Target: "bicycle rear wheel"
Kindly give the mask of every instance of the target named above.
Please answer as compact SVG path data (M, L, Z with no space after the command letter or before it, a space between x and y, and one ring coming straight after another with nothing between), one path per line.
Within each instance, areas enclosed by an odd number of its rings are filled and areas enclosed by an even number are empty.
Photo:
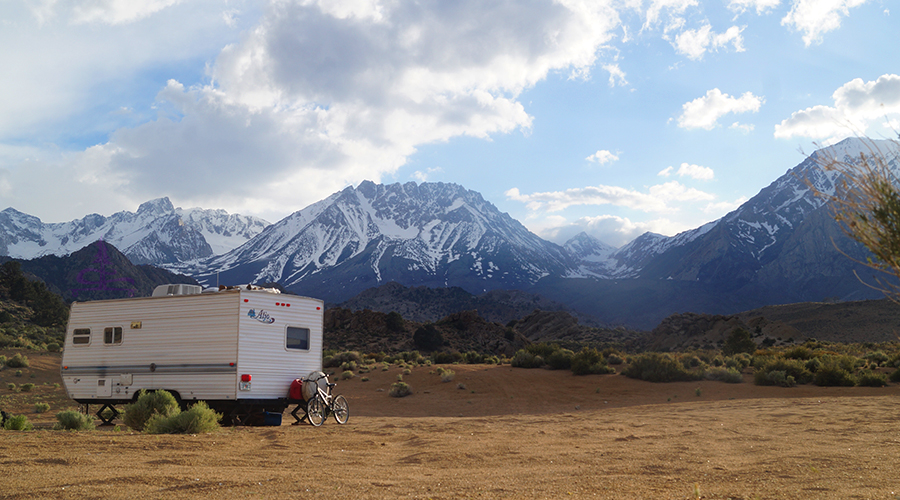
M347 400L341 395L339 395L334 398L333 405L333 412L335 420L338 424L344 424L348 421L349 417L349 406Z
M325 406L320 396L317 395L308 401L307 408L307 414L310 424L314 426L321 426L326 417L325 410Z

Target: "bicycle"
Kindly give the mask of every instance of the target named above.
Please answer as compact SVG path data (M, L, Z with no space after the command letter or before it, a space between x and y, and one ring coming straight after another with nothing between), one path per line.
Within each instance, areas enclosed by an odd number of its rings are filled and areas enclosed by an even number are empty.
M349 418L349 406L346 399L341 395L334 396L332 393L336 383L328 382L328 375L323 373L318 378L307 381L316 385L316 394L308 400L306 409L308 420L312 426L321 426L330 414L334 415L335 421L339 424L345 424ZM324 379L325 383L325 390L319 382Z

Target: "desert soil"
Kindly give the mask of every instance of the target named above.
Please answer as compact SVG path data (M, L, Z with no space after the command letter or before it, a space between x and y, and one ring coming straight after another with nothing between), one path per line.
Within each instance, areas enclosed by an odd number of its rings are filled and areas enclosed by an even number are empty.
M563 371L513 369L508 366L453 366L454 380L444 384L431 366L416 368L404 378L415 394L401 399L387 396L401 369L395 367L338 383L337 390L349 399L351 420L342 427L330 419L321 427L289 425L294 419L285 411L283 426L226 429L203 435L146 435L109 427L83 432L50 431L56 411L76 407L54 383L59 383L58 355L30 355L31 366L17 377L10 368L1 372L0 407L15 414L27 414L37 429L30 432L0 431L0 498L24 499L161 498L434 498L765 499L900 499L900 384L883 388L757 387L748 372L743 384L704 382L653 384L615 375L578 377ZM6 384L36 383L33 391L12 393ZM50 402L50 412L34 414L34 402Z

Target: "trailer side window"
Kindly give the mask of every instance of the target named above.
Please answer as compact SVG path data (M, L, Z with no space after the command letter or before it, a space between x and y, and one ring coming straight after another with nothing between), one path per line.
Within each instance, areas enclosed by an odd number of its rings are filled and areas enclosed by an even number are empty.
M310 334L310 329L304 328L292 327L288 326L286 332L286 345L287 349L305 350L309 350Z
M73 332L72 341L74 345L85 345L90 344L90 338L91 330L89 329L84 328L80 329L74 329Z
M122 344L122 327L107 327L104 331L104 344Z

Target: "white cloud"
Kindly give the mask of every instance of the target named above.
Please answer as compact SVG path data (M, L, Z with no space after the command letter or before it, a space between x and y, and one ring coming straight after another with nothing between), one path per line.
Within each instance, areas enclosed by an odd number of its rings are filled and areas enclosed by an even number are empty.
M873 81L865 82L859 78L850 81L839 88L832 95L834 102L833 106L819 105L795 112L787 119L775 126L775 138L806 137L817 139L846 135L849 130L862 135L872 123L879 123L887 117L900 113L900 75L886 74Z
M594 162L602 165L608 163L620 160L619 159L619 156L607 150L599 150L585 159L590 162Z
M674 18L676 23L680 22L679 16L685 13L688 8L700 5L697 0L651 0L649 5L645 13L645 22L642 29L650 28L659 23L662 11L665 10Z
M585 232L590 235L611 246L619 248L642 234L649 232L671 236L683 231L697 227L664 218L659 218L643 221L634 221L627 217L611 215L598 215L600 216L583 217L571 222L562 217L554 216L548 216L539 220L529 220L527 226L531 231L548 240L561 244L581 232Z
M659 176L668 177L674 172L681 177L690 177L699 180L712 180L714 177L714 171L710 168L684 162L680 165L679 169L675 172L674 167L670 166L656 174Z
M730 0L727 7L733 11L742 13L748 11L746 10L754 9L757 14L762 14L774 9L774 8L780 6L781 0Z
M419 171L415 171L412 175L413 179L414 178L420 182L426 182L431 174L439 173L443 173L443 169L440 167L427 168L425 172Z
M716 33L712 31L710 24L706 24L695 30L685 30L678 34L672 43L677 52L694 60L700 60L707 51L716 51L731 44L735 52L744 52L742 33L743 29L733 25L724 33Z
M724 201L722 202L710 203L703 208L703 212L717 218L722 216L736 209L746 202L749 198L742 196L731 202Z
M625 72L621 70L618 64L606 64L601 67L610 74L609 79L609 87L622 86L628 85Z
M121 78L153 63L160 52L168 50L167 58L208 59L208 82L170 80L157 95L158 117L104 130L110 140L91 149L106 176L95 176L99 184L107 177L126 198L142 200L165 194L192 206L218 206L234 212L292 211L363 179L379 180L405 163L418 146L464 136L483 138L530 128L532 120L516 97L555 71L586 76L596 65L599 50L613 38L619 15L606 2L538 1L527 3L466 1L429 3L290 1L271 1L255 27L243 30L240 40L232 40L212 59L172 47L182 39L161 40L147 35L140 48L153 51L150 56L127 44L108 43L119 38L74 38L91 44L45 50L47 72L22 75L22 88L0 94L0 138L38 124L76 112L86 89L103 81L102 73ZM80 5L77 19L103 35L123 28L115 23L128 23L138 40L150 23L134 22L157 11L178 9L178 15L153 16L170 22L202 19L220 29L254 20L243 2L230 2L227 7L242 7L240 20L218 4L199 15L188 8L202 3L147 2L138 4L99 1ZM71 170L89 152L63 154L55 160L59 171ZM26 56L0 52L0 66L37 68L10 60ZM25 211L41 201L20 202L25 197L8 200ZM64 24L74 34L86 33L85 25ZM70 184L68 199L79 196ZM19 102L34 95L27 106Z
M219 7L203 2L185 2L171 6L140 22L112 25L99 21L89 24L73 22L74 0L47 1L39 11L25 11L15 21L4 24L0 19L0 46L17 48L13 50L0 50L0 68L4 68L4 77L0 78L0 142L6 142L9 137L26 138L36 144L57 143L61 134L105 136L120 126L130 126L148 116L123 119L102 114L122 107L126 99L138 94L143 105L165 84L165 77L159 80L158 71L177 60L183 75L185 62L212 60L225 44L236 40L239 32L222 24ZM15 2L0 2L5 7L15 7ZM197 77L202 77L202 64L196 70Z
M745 134L748 134L754 130L755 126L752 124L742 124L738 122L734 122L728 127L731 129L737 130Z
M86 23L119 24L128 24L150 16L168 7L178 4L182 0L82 0L78 1L59 1L51 3L51 8L62 10L72 9L69 13L72 22L76 24Z
M551 212L556 212L572 206L585 205L611 205L625 207L646 212L675 212L678 208L671 206L672 202L712 201L716 196L693 188L688 188L675 180L661 184L650 186L646 192L641 192L616 186L607 186L603 185L569 189L564 191L523 194L516 188L509 189L505 194L508 199L524 203L532 211L544 210Z
M824 34L839 28L843 17L849 16L849 9L865 4L867 0L793 0L792 8L788 14L782 19L781 24L787 26L804 33L803 39L806 46L821 42Z
M241 12L237 9L228 9L222 13L222 18L224 23L228 26L234 28L237 24L237 19Z
M717 88L708 91L706 95L684 104L682 114L678 118L678 126L682 128L702 128L710 131L717 126L718 119L730 113L757 112L765 101L763 97L754 96L751 92L746 92L738 98L723 93Z

